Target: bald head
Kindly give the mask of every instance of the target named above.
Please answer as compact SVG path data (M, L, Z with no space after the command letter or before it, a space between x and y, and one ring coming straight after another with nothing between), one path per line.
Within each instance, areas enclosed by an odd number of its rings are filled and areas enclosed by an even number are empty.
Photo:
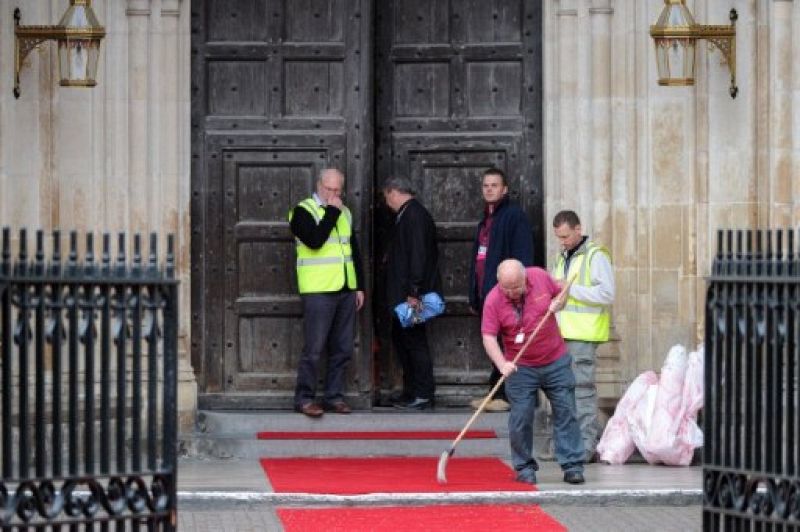
M500 263L497 270L497 274L498 284L501 290L507 297L513 301L519 300L526 291L526 272L525 267L519 260L513 259L507 259Z

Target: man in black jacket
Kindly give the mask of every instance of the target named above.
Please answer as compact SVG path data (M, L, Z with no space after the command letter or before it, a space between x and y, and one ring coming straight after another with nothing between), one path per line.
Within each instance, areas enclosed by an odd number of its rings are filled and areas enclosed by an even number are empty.
M387 206L396 214L392 238L387 257L387 302L393 317L392 330L393 343L403 370L403 399L394 406L414 410L427 410L433 407L435 385L433 374L433 365L427 341L426 323L419 323L407 328L403 328L394 312L395 306L404 302L412 306L419 307L422 296L433 291L441 293L441 284L438 267L438 254L435 224L429 212L415 198L411 183L408 179L392 177L384 182L383 193Z
M469 281L469 301L472 312L480 316L485 298L489 292L497 283L497 270L500 263L507 259L516 259L526 267L533 266L533 244L531 228L526 215L519 206L510 202L506 177L503 171L497 168L488 168L482 175L482 193L484 201L484 214L478 225L474 241ZM509 405L506 399L504 386L501 386L490 402L485 406L487 411L509 411ZM494 367L490 377L490 387L494 386L500 378L500 372ZM483 398L472 401L471 405L477 409Z

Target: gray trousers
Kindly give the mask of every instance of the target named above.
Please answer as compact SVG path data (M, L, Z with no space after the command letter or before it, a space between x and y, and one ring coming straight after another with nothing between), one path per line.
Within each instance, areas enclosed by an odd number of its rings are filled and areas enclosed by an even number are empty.
M576 413L588 460L595 452L600 435L600 427L598 419L598 400L596 384L596 353L597 343L572 340L566 340L568 351L572 358L572 367L576 382L575 393Z
M304 315L304 335L305 345L298 365L297 380L294 400L295 406L299 407L315 400L319 367L323 356L327 354L327 371L325 379L324 401L327 405L343 400L347 367L353 353L356 311L356 296L354 291L325 294L307 294L302 296Z

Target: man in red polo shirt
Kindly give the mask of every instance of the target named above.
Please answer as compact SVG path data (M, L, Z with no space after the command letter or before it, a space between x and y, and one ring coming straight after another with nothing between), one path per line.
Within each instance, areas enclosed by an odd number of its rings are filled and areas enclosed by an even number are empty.
M584 449L575 410L575 378L571 368L571 360L553 314L564 306L565 298L559 298L560 286L545 270L535 267L525 268L522 263L513 258L500 263L497 275L498 283L487 295L484 305L481 329L484 347L489 357L506 379L506 394L511 406L509 416L509 438L513 463L519 481L535 484L538 465L532 454L533 430L537 391L541 388L552 405L555 454L564 474L564 482L579 484L584 482L583 469ZM553 311L516 364L512 362L526 341L548 310ZM497 336L502 338L505 350L501 350Z

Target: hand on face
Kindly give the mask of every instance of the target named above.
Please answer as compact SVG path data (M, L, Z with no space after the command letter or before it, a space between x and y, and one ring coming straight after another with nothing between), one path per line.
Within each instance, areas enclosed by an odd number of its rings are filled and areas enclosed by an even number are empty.
M333 170L329 170L324 173L318 183L317 192L320 198L327 205L331 205L341 209L343 204L341 199L344 183L344 177L340 172Z

